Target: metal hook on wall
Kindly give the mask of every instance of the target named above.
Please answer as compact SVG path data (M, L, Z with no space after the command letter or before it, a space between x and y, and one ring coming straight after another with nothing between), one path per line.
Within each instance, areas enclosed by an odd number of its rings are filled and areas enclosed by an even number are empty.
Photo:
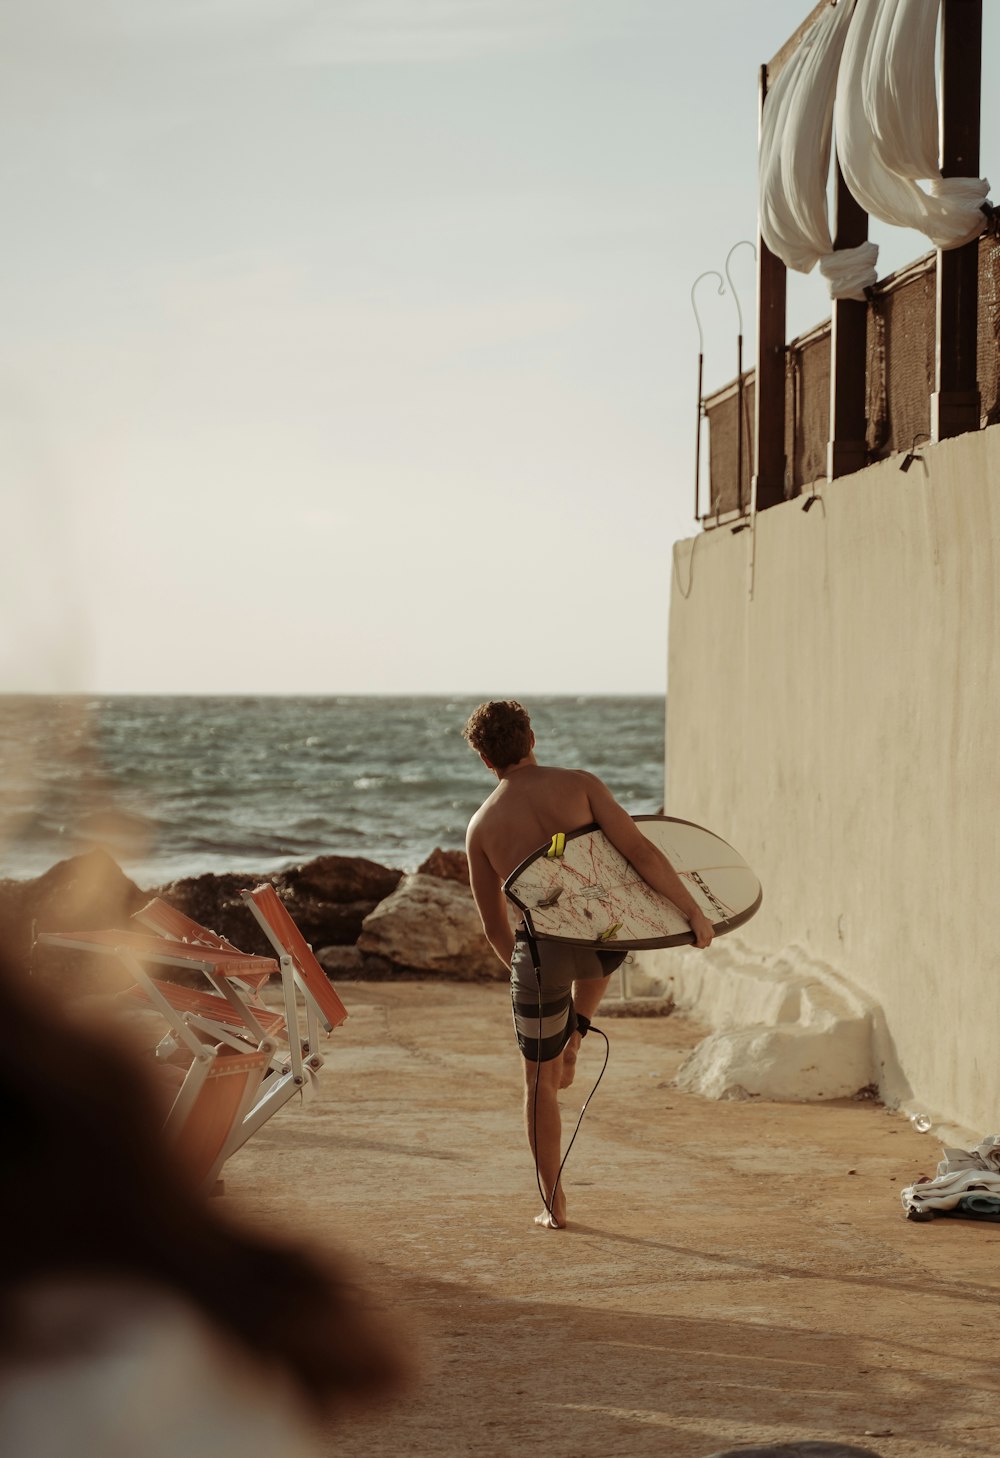
M801 509L804 513L808 513L818 502L825 518L826 512L825 503L822 496L817 492L817 485L821 482L825 482L827 477L823 476L815 477L810 486L810 493L803 501L801 505Z
M926 473L927 467L923 457L919 453L918 442L930 443L932 437L926 432L917 432L914 436L909 450L904 456L900 464L900 470L906 473L916 460L920 460Z
M722 296L725 292L725 285L721 274L715 270L709 270L700 274L693 282L690 292L691 305L695 316L699 340L697 393L696 438L695 481L695 520L700 521L699 507L701 434L703 373L704 341L702 326L695 298L695 292L699 283L706 277L718 278L717 296Z
M740 510L743 510L743 455L744 433L744 396L742 356L743 348L743 316L739 296L730 271L730 260L737 249L742 246L750 247L756 261L757 255L757 248L751 240L740 240L731 247L726 257L724 268L726 277L736 305L738 321L737 358L737 407L738 411L737 434L737 497Z

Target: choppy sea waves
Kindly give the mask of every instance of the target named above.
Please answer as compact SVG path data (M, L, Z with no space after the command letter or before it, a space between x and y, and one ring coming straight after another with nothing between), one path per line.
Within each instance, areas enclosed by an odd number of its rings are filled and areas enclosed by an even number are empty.
M467 821L495 782L461 738L461 728L478 701L472 698L152 697L69 698L0 696L0 876L32 877L65 857L102 844L137 883L147 887L205 871L275 871L322 854L360 855L411 870L435 847L461 848ZM654 812L663 805L664 703L657 697L532 697L529 702L540 761L594 770L633 813Z

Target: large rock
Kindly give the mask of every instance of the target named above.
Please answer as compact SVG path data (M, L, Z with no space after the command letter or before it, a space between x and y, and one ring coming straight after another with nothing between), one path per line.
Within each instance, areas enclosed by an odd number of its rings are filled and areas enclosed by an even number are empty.
M81 993L127 985L131 980L112 956L85 956L60 949L36 948L32 955L32 932L95 930L127 926L130 916L149 899L104 850L96 849L56 864L41 876L27 881L0 882L0 934L5 952L16 965L28 966L29 957L38 980L70 978Z
M400 971L449 976L465 980L504 980L508 974L485 939L470 891L456 882L418 873L405 876L395 891L366 918L358 946L366 963L370 958L378 971L387 963Z
M239 893L264 881L272 882L303 935L314 946L351 945L358 939L365 917L394 890L404 873L358 857L325 856L284 872L266 876L250 873L206 875L181 879L157 889L155 893L203 925L225 936L244 951L270 954L271 949Z
M360 857L331 856L318 858L300 867L293 868L274 878L284 901L304 936L313 945L351 945L358 940L365 919L382 901L393 893L404 873Z
M320 857L284 872L279 878L294 894L311 895L324 902L344 905L368 901L376 903L386 898L397 886L403 875L401 870L390 868L361 857L329 855Z
M318 961L332 981L353 980L361 979L367 976L363 955L356 946L329 946L314 949Z
M468 861L465 852L435 848L417 869L417 874L429 875L466 885L470 884Z

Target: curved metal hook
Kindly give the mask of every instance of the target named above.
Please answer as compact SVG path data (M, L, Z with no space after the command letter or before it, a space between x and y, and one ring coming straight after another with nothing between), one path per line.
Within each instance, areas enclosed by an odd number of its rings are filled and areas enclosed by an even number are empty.
M708 270L699 275L693 283L690 291L691 305L695 316L699 338L699 354L704 353L703 333L700 318L695 301L695 291L699 283L706 277L715 277L719 280L718 297L725 294L725 285L721 274L715 270Z
M900 464L900 468L905 474L918 458L924 466L925 472L927 468L923 457L919 455L918 441L930 444L932 439L927 432L917 432L914 436L910 449L904 456Z
M724 267L726 276L736 304L739 324L739 334L743 335L743 317L739 297L730 272L729 263L734 252L741 246L749 246L752 250L756 261L757 251L755 244L750 240L740 240L731 247L726 257Z
M810 495L804 499L801 505L801 509L804 513L808 513L815 504L819 503L825 518L825 503L821 494L817 492L817 485L821 483L825 484L827 479L825 476L820 476L813 479L810 485Z

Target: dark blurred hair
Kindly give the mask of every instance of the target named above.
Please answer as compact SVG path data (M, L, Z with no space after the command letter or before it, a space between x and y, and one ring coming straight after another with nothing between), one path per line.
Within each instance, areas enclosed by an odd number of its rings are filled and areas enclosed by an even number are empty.
M503 770L525 758L532 749L532 736L529 715L518 701L490 701L480 705L470 717L463 731L463 736L474 750L481 754L496 770Z
M283 1368L306 1400L319 1409L384 1390L400 1375L399 1359L344 1272L284 1242L241 1229L197 1190L162 1133L162 1109L145 1069L112 1041L66 1018L55 1000L43 1004L0 958L0 1250L0 1356L17 1348L11 1308L23 1288L36 1281L85 1276L131 1278L157 1283L185 1299L257 1360Z

